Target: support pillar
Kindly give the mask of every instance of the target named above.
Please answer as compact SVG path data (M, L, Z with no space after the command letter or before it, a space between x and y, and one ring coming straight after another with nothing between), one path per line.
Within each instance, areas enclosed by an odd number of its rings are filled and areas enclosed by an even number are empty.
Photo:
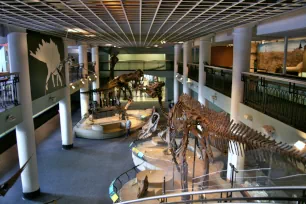
M18 150L19 162L20 167L24 165L28 160L31 156L31 159L22 173L21 176L23 195L24 198L29 199L34 198L40 194L40 188L38 178L37 160L36 151L35 136L33 118L32 102L30 81L28 57L27 34L25 33L14 32L9 34L8 33L8 38L9 56L11 72L19 72L20 82L17 84L18 88L18 95L21 106L22 118L22 122L16 126L16 134L17 144Z
M286 71L287 65L287 60L288 46L288 36L285 36L284 41L284 55L283 64L283 68L282 72L285 76L287 69Z
M61 128L62 148L67 150L73 148L73 138L74 140L72 128L71 107L70 88L69 83L70 85L69 76L69 68L67 64L67 63L64 64L65 74L65 97L59 102L60 120ZM66 41L64 39L64 59L68 59L68 45Z
M174 60L174 103L177 103L179 96L179 83L177 79L176 80L176 76L178 72L178 62L180 61L181 57L181 51L182 47L181 44L176 44L174 47L174 55L175 53Z
M231 102L231 119L236 123L240 123L239 116L239 105L243 100L244 84L241 80L241 76L242 72L248 72L250 68L250 53L251 49L252 27L235 27L233 33L233 46L234 52L233 59L232 83ZM227 178L230 179L231 169L229 163L231 163L239 170L244 169L244 156L237 156L239 155L228 153L228 164ZM237 177L241 177L244 174L238 173Z
M201 37L200 39L199 52L199 72L198 91L198 101L202 104L207 105L207 101L205 98L204 87L206 83L206 73L204 70L204 64L206 63L210 64L211 58L211 36L212 38L211 34L210 36Z
M188 42L184 42L183 47L183 93L189 94L190 96L190 90L187 85L188 77L188 69L187 64L192 62L192 41L186 41Z
M99 74L100 73L99 70L99 51L97 46L93 47L91 49L92 58L92 62L95 62L95 69L96 79L93 83L93 89L97 89L100 88L100 84L99 79L100 79ZM100 95L98 92L93 94L93 101L97 101L98 104L100 104Z
M80 90L80 92L84 92L88 91L88 83L89 83L87 79L88 73L88 66L87 49L87 45L85 44L81 44L83 45L79 45L78 49L79 55L79 63L84 65L82 71L82 78L86 80L84 80L85 83ZM85 114L88 114L89 104L89 95L87 94L80 94L81 112L81 118L83 118Z

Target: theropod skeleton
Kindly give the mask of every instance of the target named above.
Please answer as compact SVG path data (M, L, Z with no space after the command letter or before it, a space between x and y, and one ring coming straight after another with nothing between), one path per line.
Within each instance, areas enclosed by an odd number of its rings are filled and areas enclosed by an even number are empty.
M188 164L186 159L186 155L188 144L189 134L192 133L199 141L199 147L202 153L204 162L205 175L207 175L209 171L209 162L213 162L213 154L211 146L226 154L229 152L236 155L245 156L245 152L250 152L255 159L261 161L269 161L271 154L275 155L282 156L288 161L298 165L306 166L306 154L285 143L275 141L275 140L256 131L243 124L237 124L230 120L228 115L224 113L218 113L204 106L190 96L185 94L180 96L179 100L170 111L167 124L169 128L170 142L170 150L173 160L181 174L183 191L187 191L188 187L187 179L188 177ZM182 133L183 137L179 148L176 144L175 137L178 133ZM202 183L202 188L208 185L208 176L204 176ZM261 150L259 151L251 151L253 150ZM178 158L180 158L180 162L178 162Z

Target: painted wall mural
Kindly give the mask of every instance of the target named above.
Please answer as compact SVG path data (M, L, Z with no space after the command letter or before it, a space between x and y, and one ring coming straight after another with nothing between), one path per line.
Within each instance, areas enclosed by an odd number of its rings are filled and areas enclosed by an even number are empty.
M283 64L284 54L284 42L282 41L280 42L274 42L262 44L258 44L257 52L258 68L260 69L264 69L268 71L269 72L276 72L281 68ZM288 44L287 63L287 67L296 67L299 63L303 62L303 55L304 49L299 49L299 45L300 41L289 41Z
M35 32L31 31L27 31L28 34L27 37L29 53L29 63L31 86L32 100L39 98L56 90L63 88L65 85L65 79L63 66L61 62L64 58L64 47L63 40L60 38L42 34Z

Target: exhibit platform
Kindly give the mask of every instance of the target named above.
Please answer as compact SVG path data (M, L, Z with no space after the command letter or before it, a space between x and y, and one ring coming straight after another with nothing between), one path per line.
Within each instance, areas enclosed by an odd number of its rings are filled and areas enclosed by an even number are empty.
M126 134L125 124L125 120L121 119L117 113L113 116L105 117L97 119L92 119L91 115L90 117L84 118L76 124L74 128L73 128L75 136L77 137L89 139L106 139L118 137L123 136ZM148 118L152 115L152 109L146 109L144 110L127 110L127 114L131 123L131 132L135 131L143 126Z

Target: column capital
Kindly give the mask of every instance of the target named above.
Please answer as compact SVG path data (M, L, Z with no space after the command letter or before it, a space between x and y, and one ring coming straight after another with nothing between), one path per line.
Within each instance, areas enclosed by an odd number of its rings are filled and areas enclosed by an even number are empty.
M10 32L10 34L9 32L7 36L11 36L20 35L27 35L27 33L25 32Z
M85 42L78 42L77 45L80 46L87 46L89 45Z
M181 48L182 46L182 44L175 44L174 47L177 48Z
M201 37L200 36L200 41L206 41L211 42L212 37L216 36L214 35L216 34L209 34L209 35Z
M187 41L183 43L183 47L193 46L192 45L192 41Z
M250 24L249 24L242 26L235 27L233 30L233 34L245 33L246 32L252 32L253 26L254 28L254 23Z

